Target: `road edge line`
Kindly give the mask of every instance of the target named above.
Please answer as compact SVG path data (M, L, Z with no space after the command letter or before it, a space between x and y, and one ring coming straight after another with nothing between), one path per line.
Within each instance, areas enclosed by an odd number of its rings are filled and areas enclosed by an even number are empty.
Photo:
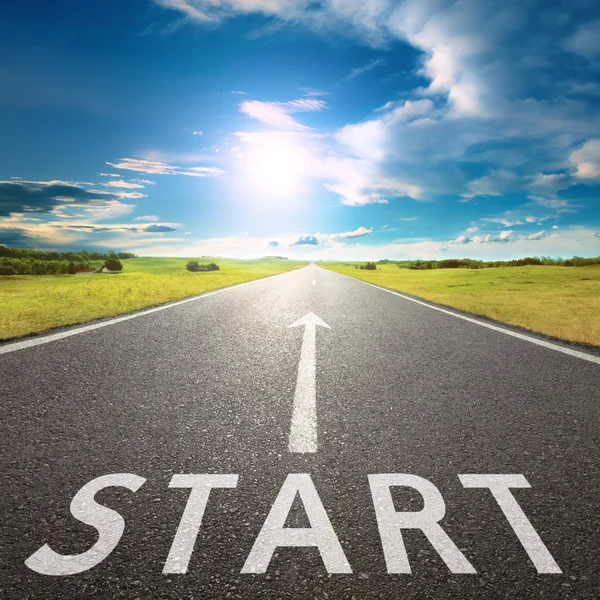
M191 297L167 303L151 308L141 310L137 312L116 317L103 321L80 327L76 327L65 331L33 338L21 341L10 342L0 346L0 355L9 353L48 343L104 327L164 310L190 302L199 300L213 295L274 278L286 276L308 267L299 267L301 268L274 275L268 276L207 292Z
M600 365L600 356L589 354L539 339L529 335L523 334L470 317L433 305L429 303L377 285L342 273L336 273L345 276L380 290L397 296L423 306L481 326L516 338L584 360Z

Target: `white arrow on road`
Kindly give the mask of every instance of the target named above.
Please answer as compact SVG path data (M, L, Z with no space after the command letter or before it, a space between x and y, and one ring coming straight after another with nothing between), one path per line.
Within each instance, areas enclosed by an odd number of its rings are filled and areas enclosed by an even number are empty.
M289 441L289 451L299 453L317 452L316 380L316 325L330 329L328 325L315 314L310 312L287 327L305 326L294 399L292 419Z

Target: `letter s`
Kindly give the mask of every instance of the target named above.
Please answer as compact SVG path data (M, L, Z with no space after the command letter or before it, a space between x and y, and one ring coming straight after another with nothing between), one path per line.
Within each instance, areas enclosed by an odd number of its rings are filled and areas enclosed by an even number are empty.
M135 474L111 474L99 477L89 482L82 487L73 498L70 507L72 515L80 521L95 528L99 535L97 542L88 550L80 554L72 555L63 555L52 550L47 543L39 549L25 561L26 566L36 572L44 575L61 576L76 574L87 570L95 566L108 557L118 544L124 532L125 522L121 515L115 511L95 502L94 498L97 492L107 487L125 487L135 493L147 480Z

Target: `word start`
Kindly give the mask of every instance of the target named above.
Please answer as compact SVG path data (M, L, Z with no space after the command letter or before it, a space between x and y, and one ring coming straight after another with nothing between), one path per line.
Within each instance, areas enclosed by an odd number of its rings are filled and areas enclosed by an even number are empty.
M391 574L410 574L411 570L401 530L421 530L452 573L476 573L475 569L440 525L445 513L445 503L439 490L428 480L412 474L371 474L368 478L387 571ZM249 574L265 574L277 547L316 547L329 574L351 574L352 570L309 474L288 474L254 543L241 572ZM97 529L98 541L84 553L73 555L58 554L46 543L25 561L28 568L40 574L55 576L67 576L87 571L106 559L117 546L124 532L125 522L119 513L97 503L94 497L99 491L111 486L124 487L135 493L147 480L134 474L109 474L95 479L84 485L72 499L70 509L74 518ZM238 480L237 474L175 474L170 481L169 488L190 488L190 494L163 569L164 574L186 574L211 491L215 488L236 488ZM548 574L562 572L512 494L511 488L531 488L522 474L466 474L458 476L464 488L484 488L489 490L538 572ZM421 511L399 512L395 508L391 491L395 487L408 487L418 491L424 500ZM297 495L300 499L311 527L293 528L284 526Z

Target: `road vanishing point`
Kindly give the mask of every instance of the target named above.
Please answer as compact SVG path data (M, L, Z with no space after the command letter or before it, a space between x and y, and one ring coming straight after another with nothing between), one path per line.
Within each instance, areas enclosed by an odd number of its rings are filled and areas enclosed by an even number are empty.
M2 459L0 597L9 599L112 598L152 599L407 598L598 598L600 594L600 356L591 349L554 341L413 299L312 265L305 268L129 315L0 345L1 449Z

